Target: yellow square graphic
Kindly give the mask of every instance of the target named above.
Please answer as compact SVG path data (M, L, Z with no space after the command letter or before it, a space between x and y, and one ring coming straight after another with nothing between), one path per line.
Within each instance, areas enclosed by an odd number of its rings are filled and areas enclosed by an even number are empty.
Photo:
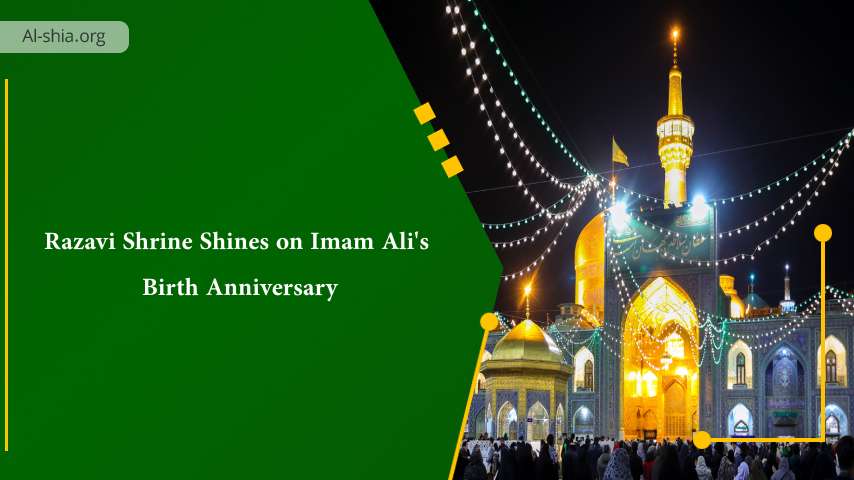
M442 129L441 129L433 133L428 136L428 139L434 151L437 151L445 147L450 143L446 135Z
M414 109L414 112L420 124L422 125L428 122L436 117L436 116L428 102Z
M454 177L458 174L464 170L457 156L452 156L452 157L442 162L442 166L448 178Z

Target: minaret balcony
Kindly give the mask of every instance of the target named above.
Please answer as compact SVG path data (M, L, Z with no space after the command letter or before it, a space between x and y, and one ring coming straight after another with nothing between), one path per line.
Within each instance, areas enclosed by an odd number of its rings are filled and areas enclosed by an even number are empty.
M659 137L659 156L663 153L662 151L669 148L676 149L683 148L689 150L688 155L693 154L693 145L692 138L680 135L669 135L671 136Z
M695 127L693 122L689 116L685 115L669 115L661 118L657 123L657 135L660 139L672 136L678 136L692 138L695 131Z

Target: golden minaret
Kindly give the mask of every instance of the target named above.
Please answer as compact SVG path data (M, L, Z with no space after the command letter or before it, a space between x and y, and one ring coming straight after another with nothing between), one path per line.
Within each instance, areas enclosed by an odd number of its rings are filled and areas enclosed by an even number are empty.
M675 28L670 32L673 43L673 65L668 73L669 85L668 110L666 115L657 122L657 135L659 139L658 150L662 167L665 171L664 200L666 208L672 205L680 206L687 201L686 178L686 171L689 166L693 150L692 138L695 130L694 124L690 117L683 113L682 92L682 74L678 66L677 45L680 32Z

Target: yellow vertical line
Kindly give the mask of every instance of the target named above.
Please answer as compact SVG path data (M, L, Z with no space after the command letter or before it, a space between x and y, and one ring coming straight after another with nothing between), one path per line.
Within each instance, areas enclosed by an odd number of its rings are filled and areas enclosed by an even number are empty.
M8 126L8 104L9 100L8 91L8 79L4 79L4 162L5 166L4 171L4 248L4 452L9 452L9 339L8 286L9 280L8 265L9 221L9 197L8 193L9 177L9 154L8 145L9 141Z
M448 480L452 480L459 455L459 450L463 438L470 408L477 382L481 360L486 346L489 334L489 330L485 330L476 361L473 377L462 420L461 426L453 452L453 458L448 478Z
M820 285L821 290L820 303L820 354L819 365L825 362L826 315L826 265L825 261L826 247L826 241L820 241L821 253L821 262ZM823 443L826 441L826 392L825 372L823 368L819 368L820 396L821 409L820 416L821 420L820 425L820 437Z

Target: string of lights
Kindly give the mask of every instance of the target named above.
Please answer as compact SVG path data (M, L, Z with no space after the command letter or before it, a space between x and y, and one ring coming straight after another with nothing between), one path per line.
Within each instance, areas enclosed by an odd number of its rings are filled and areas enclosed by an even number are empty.
M615 283L618 293L621 306L623 313L628 317L631 300L631 295L626 286L622 273L610 240L610 236L606 235L606 245L612 260L610 264L615 276ZM634 322L633 339L643 359L654 369L659 370L654 364L644 357L643 353L644 349L638 344L638 330L644 333L646 337L661 345L667 344L668 338L660 338L639 326L645 322ZM699 347L694 339L692 334L687 335L692 346L691 353L695 363L700 366L703 360L701 356L699 361L693 351L703 351L705 338ZM645 295L643 291L632 273L632 280L641 298L645 300ZM681 305L682 313L694 317L694 313L685 305ZM623 258L623 263L627 269L629 264ZM606 321L602 323L605 327L609 326ZM606 231L610 230L606 226ZM621 331L616 329L618 333ZM600 206L602 206L600 199Z
M718 238L730 237L750 231L751 227L758 228L760 224L768 221L769 217L774 217L779 212L785 211L787 205L793 205L797 198L802 198L805 192L812 184L820 182L817 175L809 179L793 194L779 205L767 213L739 226L717 233ZM830 148L831 153L828 160L824 153L820 156L822 160L827 160L820 170L822 174L833 175L832 169L838 167L842 152L849 148L852 131L844 139L839 141L835 146ZM678 238L689 236L657 225L647 220L638 217L631 213L627 212L633 219L658 232L673 235ZM712 239L714 235L692 234L689 238L700 240ZM788 176L784 182L790 181ZM798 177L797 173L793 177Z
M525 235L508 241L497 241L492 243L495 248L508 248L515 247L535 241L541 234L548 232L550 227L558 220L564 219L568 220L573 217L577 210L586 198L587 191L584 191L570 208L560 214L552 215L547 224L537 229L529 235Z
M620 289L620 284L625 289L625 283L622 277L622 270L612 266L620 261L628 273L633 284L638 291L642 292L639 284L630 266L623 255L616 255L613 249L609 247L609 253L611 257L612 269L614 271L618 287L621 297L621 304L625 310L625 306L628 302L623 299L623 293ZM773 316L756 317L752 318L753 321L766 320L773 320L785 318L789 321L787 323L773 330L762 332L758 334L740 334L732 333L730 334L745 339L759 339L771 337L784 330L792 328L790 324L799 322L798 316L771 315ZM704 319L702 326L710 325L718 333L722 333L725 328L719 328L714 325L714 319L719 319L723 325L733 320L727 317L722 317L698 308L696 308L697 314ZM819 295L818 291L796 306L796 310L800 311L803 308L814 303ZM627 289L625 293L631 297Z
M569 192L555 202L534 214L515 220L507 222L495 223L481 223L482 227L489 230L496 229L508 229L522 226L535 221L540 218L549 218L548 214L551 209L561 205L572 197L575 192Z
M494 47L494 51L502 67L518 90L524 103L529 106L531 112L535 117L541 128L545 130L547 136L572 163L586 175L598 175L583 165L569 150L560 139L537 107L532 101L520 82L498 45L494 35L473 0L467 0L472 6L472 14L480 23L480 28L488 40L489 44ZM462 13L456 2L452 2L445 9L446 13L458 16L463 23L464 21ZM472 38L467 31L461 28L457 31L452 30L452 34L462 33L466 34L467 38ZM480 75L484 80L488 80L488 76L485 71Z
M687 258L668 251L661 243L654 245L649 239L644 239L646 248L654 250L663 258L679 263L699 266L726 265L743 260L755 260L755 256L774 241L779 239L781 235L797 223L797 217L801 216L806 209L812 205L814 199L820 195L819 190L827 185L827 178L833 175L833 169L838 166L838 159L827 167L823 167L823 177L815 176L810 182L816 186L808 195L805 201L774 233L757 243L749 253L741 253L712 260L704 260ZM675 237L680 234L682 238L690 238L678 232L665 232L661 230L656 230L662 233L671 233ZM850 143L846 141L845 147L837 150L837 156L849 147ZM785 203L779 210L785 210ZM621 213L628 216L624 209ZM794 204L793 198L791 203L787 203ZM731 237L731 233L726 236Z
M766 184L748 191L737 193L727 197L713 198L705 201L713 206L724 205L738 201L750 200L768 192L772 191L772 189L781 187L792 180L809 171L812 167L817 166L819 160L824 160L827 155L833 152L834 147L830 147L819 155L811 159L804 164L784 175ZM625 191L628 195L654 203L662 203L660 198L638 193L624 188L621 184L617 184L617 189ZM692 206L694 202L686 202L686 205ZM852 135L849 131L848 138Z
M828 285L827 288L843 308L843 309L847 315L854 317L854 302L851 295L836 288Z
M560 213L552 213L551 210L561 205L579 192L576 190L567 193L558 200L534 214L513 221L498 223L481 223L482 227L488 230L499 229L508 229L523 226L542 218L550 218L554 217L559 219ZM579 188L589 191L590 188L594 188L597 184L597 179L594 177L588 177L579 184Z
M484 98L478 85L478 81L472 73L474 68L481 65L481 60L476 54L473 62L469 60L468 52L465 47L466 43L461 34L469 39L468 45L473 51L475 43L467 33L468 29L461 17L458 23L457 16L451 15L451 20L453 24L452 31L453 36L457 38L461 46L462 57L466 65L467 78L472 82L473 92L479 102L479 108L486 118L486 126L491 130L494 140L498 146L498 154L502 159L517 185L527 200L536 206L537 210L542 210L543 206L536 196L525 184L508 151L493 118L486 106L487 102ZM514 139L519 141L519 149L524 148L525 144L513 129L512 124L504 111L500 109L500 115L509 122ZM488 74L484 71L480 77L483 81L488 81ZM558 182L558 186L571 189L572 185ZM528 153L528 159L532 158L529 148L523 150ZM501 104L496 96L495 105L500 108ZM451 6L446 6L446 12L451 14ZM547 179L557 178L549 172ZM460 7L456 6L452 9L456 14ZM493 90L490 84L489 90Z
M523 277L525 274L530 273L533 268L542 263L545 258L552 252L552 248L556 245L558 240L563 234L569 224L568 222L564 222L556 234L548 244L544 250L539 255L539 256L523 268L508 274L504 274L501 276L502 280L507 281Z
M816 292L807 299L799 304L796 308L799 311L804 310L799 314L784 317L782 315L759 317L753 317L750 321L767 320L773 320L785 318L789 321L773 330L764 331L756 334L741 334L732 331L725 327L734 320L733 319L718 317L723 319L723 327L715 330L720 333L721 341L720 345L713 343L714 349L722 349L726 342L724 340L727 334L736 338L746 340L760 340L774 337L773 339L764 341L760 346L768 346L773 345L785 338L797 328L801 326L807 316L815 313L815 309L819 306L819 292ZM697 308L698 314L704 316L708 319L714 315ZM715 325L711 322L704 322L704 326L707 330ZM626 263L626 267L632 276L631 270ZM637 285L637 281L633 279L634 284Z
M706 355L705 346L707 339L711 339L713 356L713 360L716 365L720 363L723 349L732 343L725 341L728 335L736 339L751 340L751 347L763 349L777 344L785 339L801 327L808 316L813 315L820 306L819 293L816 292L798 306L799 311L803 306L807 306L797 314L789 316L786 323L772 330L754 334L741 334L734 332L727 328L732 319L726 319L722 328L718 330L720 334L720 343L715 342L715 336L712 332L714 324L705 321L700 327L704 329L704 337L698 347L689 334L692 345L702 354L697 366L701 366ZM785 318L781 316L751 317L751 321L763 319L777 319ZM660 339L650 335L650 338L661 344L665 343L667 339ZM636 344L643 358L643 350L635 337ZM644 358L652 368L656 369L655 364ZM698 314L706 313L698 309ZM714 357L717 351L717 358ZM637 335L636 331L632 334Z
M838 166L838 160L843 150L842 148L834 149L834 153L826 166L821 169L824 176L820 180L816 175L786 201L761 218L763 222L768 222L768 216L774 217L779 212L785 211L787 205L793 205L796 198L803 198L804 191L809 189L813 183L820 184L811 192L810 197L817 197L819 187L826 185L827 177L833 175L833 168ZM817 166L817 160L812 161L787 175L775 181L745 193L719 199L711 201L713 205L731 203L751 198L764 192L770 191L774 187L778 187L796 177L802 172L808 171L810 166ZM479 57L475 50L475 66L479 66L483 72L480 77L489 84L489 92L496 96L494 104L501 117L505 119L515 141L519 142L521 148L525 147L524 139L522 139L498 98ZM724 338L726 334L726 324L721 328L715 327L712 315L707 315L703 324L704 335L712 338L712 351L719 350L725 345ZM546 130L560 147L563 152L569 155L586 174L591 175L592 173L581 165L560 141L534 105L531 111L536 114L542 125L547 126ZM555 184L565 188L573 188L562 183L559 178L546 169L526 147L525 154L537 167L538 171ZM618 282L617 289L620 294L620 299L623 310L627 308L628 302L626 298L630 298L630 294L627 289L620 268L615 268L615 272ZM503 242L496 242L496 246L518 245L532 241L542 232L547 232L549 226L553 224L555 220L550 220L549 225L540 228L532 234L513 241ZM743 231L749 231L752 225L755 229L760 225L759 220L754 220L749 223L729 230L718 233L718 238L729 237L734 233L739 236ZM803 317L799 317L801 321L791 322L771 332L763 332L758 338L770 337L778 332L785 332L787 328L789 334L803 322ZM782 226L774 233L774 239L779 238L779 234L786 231L786 225L794 225L796 217L802 215L803 210L812 204L808 199L805 204ZM546 254L550 253L551 248L547 247L546 251L524 269L514 273L503 276L505 280L526 272L544 260ZM655 202L661 202L658 198L635 192L620 185L614 186L632 196ZM500 145L500 153L506 155L504 144L491 118L487 112L489 125L495 134L495 139ZM473 37L467 33L464 23L457 25L455 21L455 29L453 33L462 32L469 40L469 47L474 50L475 46ZM730 261L736 261L740 258L744 260L748 254L738 254L731 257L714 260L716 266L722 261L725 265ZM679 237L679 233L664 229L644 220L643 222L658 232ZM481 101L480 109L486 112L486 103L477 86L477 82L473 80L475 91ZM468 59L468 53L462 45L462 55L466 58L466 62L469 66L466 72L470 78L473 73L472 66ZM693 347L702 352L705 358L705 337L699 346L694 343L693 336L689 336ZM688 263L711 266L711 260L695 260L689 259ZM529 98L517 80L513 84L519 87L525 103L531 103ZM717 344L711 334L712 330L722 334L721 343ZM518 172L509 160L509 155L507 165L514 177L518 177ZM494 43L494 37L484 21L481 28L490 34L490 43ZM502 61L502 66L508 68L506 60L500 53L500 49L496 47L496 53ZM602 327L601 332L606 337L619 342ZM848 149L851 134L850 131L844 143L844 149ZM757 252L762 248L760 242L750 256L751 260ZM712 236L694 235L693 238L707 239L711 240ZM665 258L676 260L676 255L664 253ZM557 236L561 235L567 224L565 222ZM525 194L532 198L534 196L525 188ZM455 6L453 13L459 14L459 7ZM770 236L764 242L766 246L770 244ZM657 246L656 251L662 254L662 248ZM667 341L655 338L658 343L663 343ZM508 74L513 78L514 76L511 68ZM478 11L475 7L474 15L478 17ZM552 240L552 245L556 244L557 237ZM539 202L534 199L534 203L540 208ZM680 258L680 263L685 263L685 258ZM548 213L540 211L542 217ZM464 45L464 40L460 39L460 44ZM820 158L824 159L826 154L822 154ZM450 6L446 10L451 13ZM648 243L648 247L652 247L652 243ZM638 346L640 352L644 350ZM745 334L740 337L749 337ZM602 192L597 192L598 197ZM632 279L637 283L632 274ZM624 259L623 263L628 267ZM605 323L605 327L610 326ZM638 341L636 336L634 341ZM592 338L592 334L588 339ZM702 363L702 359L698 364Z
M810 160L798 168L779 178L762 186L753 189L749 191L740 193L727 197L719 198L708 200L713 206L722 205L739 201L749 200L771 191L775 188L779 188L792 180L809 171L812 167L817 166L819 160L824 160L826 155L831 154L834 148L830 147L821 154ZM850 138L851 133L847 134Z
M788 316L788 322L776 329L755 334L741 334L731 333L734 337L745 339L761 339L775 337L779 333L784 332L779 337L763 344L775 344L803 324L804 316ZM706 333L710 333L709 328L721 334L721 341L720 346L713 341L713 350L721 349L724 344L724 340L727 323L733 320L722 317L697 309L698 314L706 318L700 328L705 328ZM612 269L615 275L615 281L620 298L621 305L625 311L629 302L626 298L630 298L630 294L626 288L621 269L614 266L619 262L609 242L609 251L612 261ZM643 295L639 284L624 256L620 255L624 268L628 271L635 288ZM800 303L795 310L800 310L805 306L809 305L813 307L817 306L819 291L805 301ZM784 318L781 314L780 316L755 317L751 320L764 320ZM722 320L723 328L717 328L714 324L713 317ZM803 315L808 315L813 312L813 308L809 308ZM659 343L663 343L663 340L648 335ZM704 347L702 342L698 349L700 350Z
M576 331L572 331L569 339L566 333L561 331L556 326L552 325L547 328L548 333L555 339L563 351L574 358L578 351L583 347L591 349L594 338L597 334L595 329L584 332L589 334L586 338L580 341L575 341L574 338Z
M723 352L723 346L725 341L726 335L726 329L724 329L724 333L722 336L720 345L715 345L713 341L712 349L717 348L717 358L715 358L715 354L713 349L712 355L713 361L715 365L719 365L721 363Z
M552 247L556 245L560 235L561 237L568 226L569 222L565 221L558 232L548 245L545 250L541 252L539 256L525 267L512 273L502 275L501 278L505 281L512 280L517 278L522 278L526 273L530 273L533 268L542 263L548 254L552 252ZM601 199L602 189L596 189L596 195L599 202L601 205Z
M499 320L499 327L502 332L509 331L512 327L511 323L507 319L506 315L496 310L495 314Z
M724 346L726 342L726 329L723 329L722 332L714 332L710 324L706 323L704 327L704 331L706 332L707 336L703 339L703 343L705 343L706 339L710 339L711 341L713 351L721 350ZM720 338L720 343L716 343L714 340L714 333L721 333Z
M786 318L787 322L780 326L774 329L765 331L755 334L742 334L729 331L729 335L740 339L749 340L759 340L774 337L778 337L770 341L770 344L775 344L789 334L787 333L781 333L787 330L791 331L803 324L804 316L792 315L788 316L780 315L772 315L774 316L754 317L750 321L775 320ZM700 327L711 328L721 335L721 346L714 344L712 345L717 349L721 348L724 343L723 338L725 337L726 325L733 321L732 319L715 315L698 308L696 313L706 319ZM818 303L819 292L816 292L807 299L796 306L796 310L800 311L806 307L802 314L805 315L811 315ZM635 286L640 292L640 288L627 262L623 259L625 267L629 273ZM714 317L721 319L723 328L716 328L712 319Z
M537 229L531 234L516 238L512 240L496 242L492 242L494 248L507 248L516 247L529 242L533 242L543 233L547 233L550 227L556 222L553 218L544 226Z
M707 320L699 327L705 332L699 346L690 338L692 345L700 355L699 362L694 356L694 361L699 368L703 365L709 348L712 352L712 359L715 365L719 365L722 360L723 350L733 343L726 340L729 335L735 339L756 340L771 337L775 338L761 342L751 341L751 347L762 349L775 345L789 336L802 326L807 317L814 314L819 305L818 293L814 293L805 301L800 303L798 309L808 304L806 309L795 315L788 318L790 321L774 330L757 334L738 334L730 331L727 326L733 320L726 318L720 329L715 327L713 322ZM615 348L611 348L605 341L599 343L616 357L621 358L622 340L608 333L606 327L614 327L604 322L602 326L592 330L601 334L600 338L612 342ZM633 332L633 339L645 365L657 371L663 370L643 354L644 349L639 343L637 332ZM565 350L568 344L578 345L585 344L594 338L593 333L583 342L568 341L562 337L563 333L556 329L552 329L560 338L559 342ZM750 320L780 319L785 317L779 316L768 316L764 317L754 317ZM720 332L720 343L715 341L714 331ZM711 347L706 347L709 339L711 339ZM656 338L659 344L667 342ZM626 306L626 301L621 298L621 303ZM836 292L833 287L828 286L829 290ZM624 281L620 277L618 280L624 285ZM847 294L840 292L840 297ZM851 296L847 299L851 302ZM588 329L580 331L591 331Z
M715 314L703 311L702 314L708 321L713 323L716 320L722 324L725 323L732 322L733 318L720 316ZM815 292L805 300L798 303L795 307L795 311L801 311L809 306L815 299L819 297L820 292ZM764 321L784 319L790 319L789 314L780 314L778 315L769 315L765 316L751 317L751 321ZM745 333L743 338L760 338L764 336L769 336L770 332L764 332L755 336L746 334Z
M622 310L627 319L632 307L631 294L628 289L622 276L620 264L622 259L622 264L627 268L629 267L624 258L618 258L609 239L606 236L606 244L612 260L610 263L615 276L614 280L616 285ZM638 332L642 332L649 339L661 345L665 345L668 341L668 338L660 338L641 326L646 324L646 316L638 322L633 323L634 328L632 333L636 344L643 357L643 349L638 343ZM696 315L689 306L684 304L678 305L677 316L682 317L686 316L691 317ZM687 336L692 346L691 350L694 361L699 367L698 359L693 354L695 350L699 352L703 346L697 344L690 332ZM644 304L650 303L646 297L644 292L632 274L631 277L639 296ZM668 314L673 312L658 310L661 314ZM656 305L656 309L660 308ZM651 364L655 369L654 364Z
M515 86L519 87L520 94L525 103L530 105L531 113L535 115L540 127L544 129L546 134L567 158L588 177L595 176L600 180L609 181L606 177L585 167L569 150L557 136L540 111L532 101L513 72L497 44L494 36L475 5L473 15L481 20L481 30L486 32L490 43L495 45L495 52L499 59L503 68L511 78ZM456 25L452 30L453 36L464 34L469 41L469 46L475 49L477 44L465 26L461 11L457 4L446 6L446 13L459 16L460 20L459 29ZM502 104L490 81L483 62L476 56L475 66L480 68L480 78L490 85L489 91L496 97L495 105L500 108ZM513 139L518 138L520 142L525 142L515 129L512 121L504 109L500 109L501 118L506 118L513 133ZM626 187L617 185L622 190L639 198L661 202L661 200L635 191ZM537 160L532 155L528 158L535 163L542 173L547 172L554 182L559 182L559 178L550 172ZM475 78L477 72L469 66L466 72L467 76ZM481 111L486 110L486 104L481 101ZM475 84L476 94L480 91ZM469 52L461 50L464 56ZM472 0L467 1L473 4Z
M579 162L558 137L556 133L529 95L513 70L495 38L494 34L482 15L474 0L466 0L472 6L472 14L480 23L480 28L488 38L490 44L494 45L494 52L506 74L517 88L519 94L523 101L530 106L530 111L546 134L573 163L579 169L586 175L596 175L607 181L609 180L601 174L592 171ZM708 200L712 205L717 206L751 199L770 191L775 187L779 187L798 175L799 173L808 171L810 167L816 165L816 161L809 162L774 181L747 191L729 196ZM663 199L638 192L620 184L616 184L615 188L633 197L654 203L663 205ZM446 13L454 13L462 19L462 14L455 2L454 7L446 6ZM471 39L470 33L463 31ZM687 202L690 207L692 202ZM482 74L488 77L485 72Z
M764 349L775 345L784 340L793 333L798 328L802 326L807 317L815 312L814 308L811 308L806 311L793 316L796 320L790 323L788 329L783 329L781 333L773 339L760 342L754 342L749 345L751 349ZM732 332L729 333L734 337L741 338Z
M700 354L700 358L699 362L695 362L698 368L703 365L708 349L712 349L712 359L715 365L719 365L722 360L724 350L733 343L726 341L727 334L732 334L725 327L720 344L714 342L715 335L710 332L706 326L704 338L698 348ZM751 343L750 347L753 349L763 349L771 347L777 344L786 338L802 325L807 316L815 313L815 308L811 308L797 316L798 320L797 324L791 326L786 333L772 340L759 343ZM600 327L595 330L601 334L601 339L606 339L614 344L616 348L612 348L606 342L602 341L598 343L620 360L623 358L621 352L623 341L608 333L604 328ZM645 365L656 371L661 371L663 368L658 367L647 358L641 353ZM710 347L706 347L706 338L711 338L712 342Z
M601 174L590 170L577 159L560 139L540 110L532 100L509 64L498 45L494 35L473 0L467 0L473 7L472 14L480 23L481 29L488 37L489 43L495 46L494 51L504 71L508 75L514 86L516 86L521 97L525 104L529 105L530 113L535 116L537 122L544 131L546 135L571 162L587 176L596 176L608 183L608 178ZM646 199L655 203L662 203L663 200L640 193L621 185L615 185L619 189L639 198ZM453 6L449 5L445 8L446 13L457 15L464 22L460 7L452 2ZM452 30L452 34L464 33L470 40L470 45L476 45L467 29ZM482 70L481 79L488 81L489 77L482 62L477 62L477 66ZM492 87L490 92L497 96ZM472 70L469 74L474 75L474 70Z

